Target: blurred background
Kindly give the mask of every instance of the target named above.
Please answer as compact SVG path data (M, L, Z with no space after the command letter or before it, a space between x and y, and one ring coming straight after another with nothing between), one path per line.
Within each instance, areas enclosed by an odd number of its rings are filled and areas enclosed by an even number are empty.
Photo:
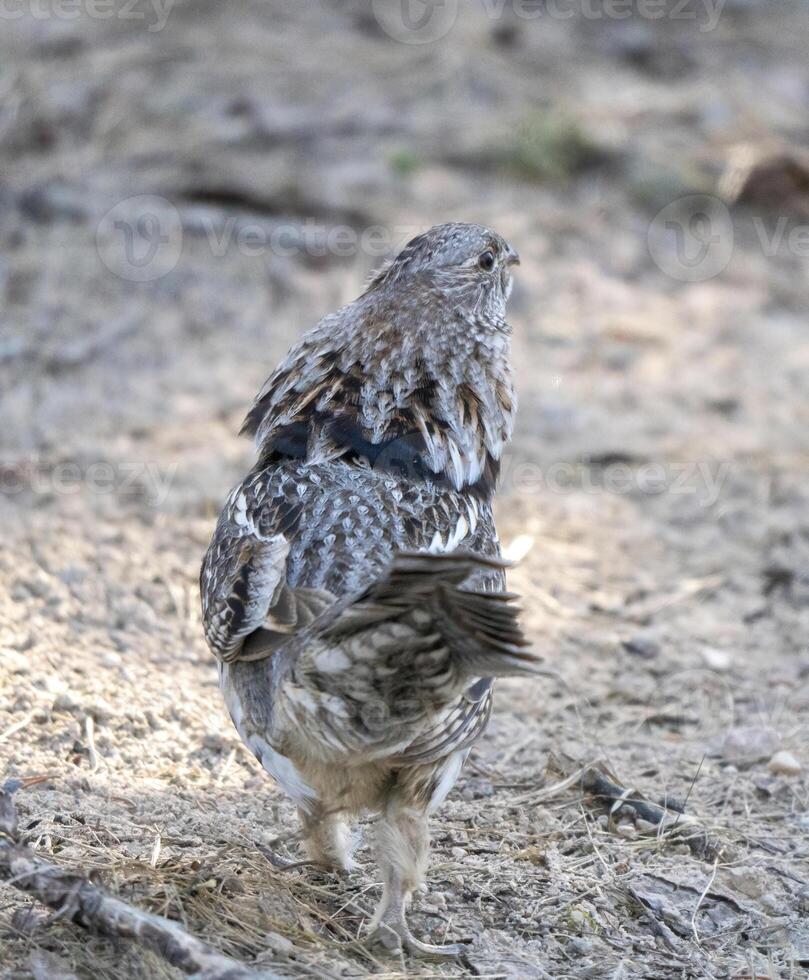
M274 0L0 0L0 520L0 776L48 772L52 779L19 799L29 838L54 860L91 869L129 899L178 919L230 954L320 976L363 975L382 968L359 951L337 951L332 940L352 938L375 898L370 870L351 884L279 876L254 850L290 827L291 808L243 750L225 715L199 625L197 570L224 495L252 463L252 446L236 435L252 396L290 345L323 315L358 295L369 272L412 236L446 219L487 223L510 240L523 257L510 307L520 406L517 434L505 465L497 516L531 635L559 679L502 684L490 732L436 823L437 879L418 928L478 937L468 971L500 976L797 976L807 961L809 703L809 10L803 0ZM557 761L599 758L651 797L680 796L724 844L719 867L584 810L577 794L543 806L535 794ZM146 953L86 937L66 922L43 930L25 924L26 899L0 890L1 976L180 976Z

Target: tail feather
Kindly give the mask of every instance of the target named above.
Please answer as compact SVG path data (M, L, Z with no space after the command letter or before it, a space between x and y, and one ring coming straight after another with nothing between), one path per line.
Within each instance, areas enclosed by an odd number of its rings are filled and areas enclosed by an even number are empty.
M457 634L451 647L457 660L470 675L499 676L529 672L538 664L537 658L528 650L530 646L518 623L519 608L513 602L501 603L493 593L475 592L443 588L440 600L452 625L448 632Z
M466 590L460 586L480 569L501 571L511 565L503 559L463 552L445 554L401 553L395 556L386 574L345 610L342 620L334 624L338 633L350 624L355 630L362 623L399 616L419 610L430 614L431 626L442 634L456 664L467 676L495 676L531 672L539 661L526 649L530 646L518 623L519 610L513 594Z
M491 706L491 677L533 673L539 665L519 627L517 606L513 594L469 590L463 586L480 568L501 571L507 562L471 554L398 554L385 573L360 596L342 600L291 642L287 656L292 668L280 686L278 696L298 737L303 733L332 755L348 747L374 758L388 757L398 765L422 765L442 758L475 742L485 726ZM367 705L384 706L384 725L369 724L364 713Z

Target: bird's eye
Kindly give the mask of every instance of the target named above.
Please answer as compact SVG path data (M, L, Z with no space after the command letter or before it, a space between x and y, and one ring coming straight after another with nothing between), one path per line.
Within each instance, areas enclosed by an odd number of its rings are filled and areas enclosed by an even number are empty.
M478 262L479 267L485 271L490 271L494 268L495 262L495 257L493 252L489 250L485 250L479 257Z

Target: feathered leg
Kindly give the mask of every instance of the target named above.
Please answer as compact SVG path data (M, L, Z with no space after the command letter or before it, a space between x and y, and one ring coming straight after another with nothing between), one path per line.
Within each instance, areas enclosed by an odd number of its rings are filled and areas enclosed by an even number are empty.
M359 866L353 856L357 840L344 814L324 813L321 809L312 814L299 809L299 813L304 833L304 842L307 854L310 860L331 870L350 872Z
M408 804L394 793L389 800L377 826L377 844L378 860L383 878L383 895L369 927L369 934L387 950L393 952L403 949L413 955L424 958L443 959L458 956L465 948L460 945L437 946L424 943L414 938L407 924L406 913L412 894L422 883L428 859L429 841L426 812L422 809Z

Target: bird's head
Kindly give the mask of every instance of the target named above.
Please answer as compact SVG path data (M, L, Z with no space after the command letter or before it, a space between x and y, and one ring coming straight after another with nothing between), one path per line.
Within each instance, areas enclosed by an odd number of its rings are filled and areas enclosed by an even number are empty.
M401 287L408 282L434 293L438 292L455 307L473 314L504 321L506 304L513 286L512 267L520 261L517 251L499 234L481 225L465 223L448 223L436 226L412 239L395 258L380 270L371 281L371 288Z

